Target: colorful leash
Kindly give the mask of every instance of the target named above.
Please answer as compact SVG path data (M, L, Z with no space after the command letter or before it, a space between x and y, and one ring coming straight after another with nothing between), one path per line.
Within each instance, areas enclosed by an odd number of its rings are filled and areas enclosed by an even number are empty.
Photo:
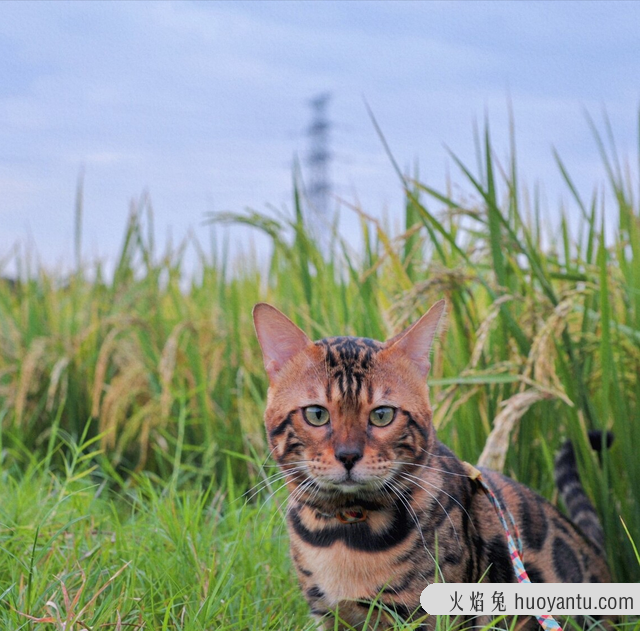
M509 514L519 545L517 545L509 529L504 513L503 509L491 489L483 480L481 472L470 464L465 462L464 464L471 479L477 481L493 506L498 516L506 535L510 556L518 583L531 583L527 573L521 556L522 548L519 533L513 517ZM545 631L562 631L562 627L558 623L551 615L543 615L535 617Z

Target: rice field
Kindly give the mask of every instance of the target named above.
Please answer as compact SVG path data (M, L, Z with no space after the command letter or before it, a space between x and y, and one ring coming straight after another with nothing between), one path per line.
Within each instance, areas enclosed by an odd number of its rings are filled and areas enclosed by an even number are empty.
M394 231L358 207L361 230L357 247L335 234L328 252L319 249L296 189L290 215L252 211L211 215L211 223L240 225L266 234L273 245L267 261L234 260L190 237L176 248L159 249L151 232L146 199L133 206L113 275L106 273L100 262L85 262L64 279L14 254L20 277L0 282L0 629L237 629L312 629L288 561L281 492L271 484L262 420L267 384L250 317L254 303L265 300L279 307L313 338L350 333L384 340L424 313L440 297L448 300L448 326L436 343L430 382L439 436L464 459L492 465L555 500L552 470L554 452L567 436L575 442L583 480L602 518L614 581L639 582L640 562L634 544L640 542L640 422L640 216L637 175L621 165L610 138L593 127L613 201L606 206L596 191L577 191L568 166L555 156L579 218L574 221L560 208L552 225L522 190L515 153L499 164L487 130L479 145L480 164L474 171L456 158L464 201L397 172L405 194L402 231ZM613 430L616 441L600 462L587 446L586 431L592 429ZM185 251L197 257L197 272L185 272ZM604 217L615 218L615 231L605 234Z

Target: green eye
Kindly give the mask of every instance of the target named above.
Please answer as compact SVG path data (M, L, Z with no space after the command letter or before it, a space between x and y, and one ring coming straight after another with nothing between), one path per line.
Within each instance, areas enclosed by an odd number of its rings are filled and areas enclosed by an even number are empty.
M379 427L387 426L392 422L394 418L395 412L394 408L384 406L374 409L370 414L369 419L372 424Z
M308 423L314 426L321 426L326 424L329 422L330 418L328 410L320 406L311 406L304 408L304 416Z

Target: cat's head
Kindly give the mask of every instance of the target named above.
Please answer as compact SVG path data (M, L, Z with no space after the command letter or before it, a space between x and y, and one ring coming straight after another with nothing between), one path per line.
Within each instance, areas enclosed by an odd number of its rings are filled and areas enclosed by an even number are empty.
M335 337L312 342L305 333L274 307L261 302L254 309L254 321L270 384L265 415L266 428L273 457L289 474L286 480L290 491L325 498L374 497L384 485L393 485L393 481L422 462L433 445L434 436L426 377L430 369L429 352L446 305L442 299L414 324L385 342L355 337Z

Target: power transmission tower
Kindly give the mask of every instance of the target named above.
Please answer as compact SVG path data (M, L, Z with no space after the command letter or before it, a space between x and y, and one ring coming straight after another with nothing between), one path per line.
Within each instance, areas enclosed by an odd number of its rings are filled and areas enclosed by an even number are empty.
M312 109L312 120L307 130L307 135L310 142L306 161L309 175L306 191L311 213L319 220L316 224L319 239L325 242L330 222L329 211L329 202L331 191L331 186L329 172L329 166L332 155L329 149L329 135L332 125L328 118L327 110L331 95L327 92L318 95L309 101Z

